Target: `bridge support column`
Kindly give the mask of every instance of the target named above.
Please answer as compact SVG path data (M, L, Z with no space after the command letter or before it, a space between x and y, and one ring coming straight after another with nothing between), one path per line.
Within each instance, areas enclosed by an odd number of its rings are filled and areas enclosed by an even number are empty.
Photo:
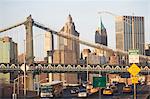
M32 28L33 24L33 20L31 16L31 14L28 18L27 16L27 20L25 24L26 32L26 63L31 64L34 62L34 58L33 49L33 29Z
M27 90L33 90L34 88L33 87L34 85L33 74L31 73L26 74L28 75L27 82L26 80L27 84Z
M31 14L28 18L27 16L27 20L24 24L26 29L26 53L24 53L26 57L25 58L25 63L30 64L34 63L34 59L33 48L33 29L32 28L33 24L33 20L31 16ZM32 73L28 73L27 76L28 74L28 79L27 84L28 84L27 88L29 88L26 90L33 90L33 77Z

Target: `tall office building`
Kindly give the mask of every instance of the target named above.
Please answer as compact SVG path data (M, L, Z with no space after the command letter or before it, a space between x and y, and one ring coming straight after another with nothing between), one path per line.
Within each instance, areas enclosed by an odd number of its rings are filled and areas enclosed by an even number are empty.
M62 64L75 64L79 63L80 49L80 47L79 42L71 39L67 39L59 36L58 39L58 50L54 50L53 59L53 63L56 64L54 63L59 64L57 63ZM79 38L79 33L76 31L74 22L73 21L71 15L69 15L67 19L67 21L63 27L61 29L59 33L66 35L74 36L78 38ZM57 74L55 73L52 77L53 80L61 80L66 82L67 83L76 83L78 82L77 75L78 74L72 73L61 73Z
M12 38L5 36L7 37L0 38L0 63L17 63L18 59L18 52L17 43L13 42L12 39Z
M101 44L107 46L108 45L107 42L107 33L106 29L103 24L101 19L100 25L96 31L95 34L95 43L97 44ZM101 57L100 60L101 62L99 62L103 64L105 62L102 62L105 57L106 58L108 56L109 56L107 52L106 51L102 49L97 49L96 47L95 51L96 55L97 55ZM105 61L105 60L104 59L104 61Z
M70 62L75 62L71 64L75 64L79 62L80 48L79 42L71 39L67 39L63 37L60 37L59 35L58 40L58 47L60 51L67 51L65 52L70 53L70 55L72 54L71 58L68 59L72 60L74 60ZM59 33L61 33L65 35L75 36L75 37L79 38L79 33L76 31L74 23L70 14L67 19L67 21L60 31ZM68 56L65 58L70 57ZM67 63L67 62L68 61L64 62Z
M107 33L106 29L103 24L101 20L101 26L99 27L98 28L95 33L95 43L101 44L107 46Z
M140 54L144 55L145 36L144 38L145 34L144 27L144 17L136 16L117 16L116 19L116 48L122 50L127 51L131 49L139 49Z
M7 63L14 64L18 62L18 50L17 43L16 43L12 40L13 39L7 36L6 36L2 38L0 38L0 63ZM5 73L0 73L0 80L4 80L9 82L10 80L14 80L15 77L17 77L18 71L13 71L15 72Z

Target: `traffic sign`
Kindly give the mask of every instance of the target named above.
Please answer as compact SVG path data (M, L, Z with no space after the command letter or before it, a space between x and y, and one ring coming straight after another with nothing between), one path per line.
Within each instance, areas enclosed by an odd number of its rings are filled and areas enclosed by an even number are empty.
M138 83L138 77L134 76L135 77L131 77L132 84L133 83Z
M128 51L129 53L129 63L139 63L139 50L135 49L134 50L130 50Z
M127 69L129 73L133 75L134 76L135 76L142 70L135 64L133 64L130 66L131 67Z
M106 87L106 77L93 77L93 87L101 87L102 88Z

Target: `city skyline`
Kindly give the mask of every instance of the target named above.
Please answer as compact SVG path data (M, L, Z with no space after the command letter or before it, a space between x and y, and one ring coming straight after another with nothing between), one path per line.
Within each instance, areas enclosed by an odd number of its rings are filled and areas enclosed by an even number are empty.
M57 1L52 0L48 1L48 0L39 1L31 0L25 0L21 1L17 0L2 0L0 1L0 5L1 7L0 12L3 13L0 17L2 20L0 24L0 29L11 26L12 25L23 21L30 13L34 19L55 30L59 31L63 25L66 21L68 15L71 14L71 15L76 26L76 30L79 31L80 35L80 39L87 40L90 42L94 42L94 37L96 28L99 26L100 22L100 16L97 12L104 11L108 11L114 13L118 15L132 15L133 12L135 16L144 16L145 18L145 41L146 43L150 43L150 29L148 28L150 21L149 15L150 3L148 0L133 0L129 1L123 0L106 0L108 1L100 0L102 1L95 0L93 1L89 0L87 1L83 0L79 1L71 0L73 1L63 0L62 1L56 0ZM114 50L116 41L115 24L115 19L112 15L102 14L101 16L104 24L106 28L108 35L108 47L113 48ZM1 34L0 35L1 36L8 34L12 37L14 41L18 41L20 43L18 47L21 48L18 52L23 52L23 39L25 39L25 32L24 27L20 27L6 32ZM43 39L41 43L40 40L44 35L45 31L42 31L36 28L34 28L34 37L36 37L34 42L36 41L36 44L34 43L34 47L36 47L40 44L41 46L45 44ZM37 54L43 54L39 51L34 53L36 55L41 57L42 56ZM44 34L40 37L36 35L42 34ZM85 48L84 46L81 48Z

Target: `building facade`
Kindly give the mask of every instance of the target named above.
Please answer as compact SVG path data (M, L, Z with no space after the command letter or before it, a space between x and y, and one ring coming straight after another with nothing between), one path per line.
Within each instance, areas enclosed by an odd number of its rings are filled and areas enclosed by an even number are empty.
M18 52L17 43L16 43L11 40L13 39L7 36L6 37L0 38L0 63L17 63L18 61Z
M13 39L7 36L4 37L0 38L0 63L8 63L13 64L18 63L18 50L17 43L16 43L12 40ZM0 80L4 81L4 80L9 83L10 81L15 79L17 77L18 73L19 72L13 71L15 72L12 72L8 73L10 72L6 73L0 73Z
M75 64L79 63L80 57L80 47L79 42L71 39L67 39L59 36L58 39L58 49L56 50L54 50L53 57L53 63L56 64ZM65 82L68 83L74 84L78 82L78 78L76 73L55 73L51 75L51 78L54 80L60 80ZM76 31L74 23L70 14L67 19L67 21L60 31L59 33L61 33L65 35L76 36L78 39L79 37L79 33Z
M127 51L131 49L139 49L140 54L144 55L145 51L144 53L145 36L144 38L145 34L144 25L144 17L136 16L117 16L116 19L116 27L115 25L116 29L115 28L116 32L116 47L117 49Z
M73 55L72 54L72 59L76 61L74 62L77 63L79 62L80 51L80 47L79 42L71 39L67 39L59 36L58 39L58 47L59 49L57 50L63 51L67 51L68 53L68 51L72 53ZM67 35L74 36L78 38L79 38L79 33L76 31L74 23L70 14L67 19L67 21L60 31L59 33L61 33Z
M95 43L100 44L107 46L107 33L106 29L103 24L101 20L101 26L99 27L98 28L95 33Z

